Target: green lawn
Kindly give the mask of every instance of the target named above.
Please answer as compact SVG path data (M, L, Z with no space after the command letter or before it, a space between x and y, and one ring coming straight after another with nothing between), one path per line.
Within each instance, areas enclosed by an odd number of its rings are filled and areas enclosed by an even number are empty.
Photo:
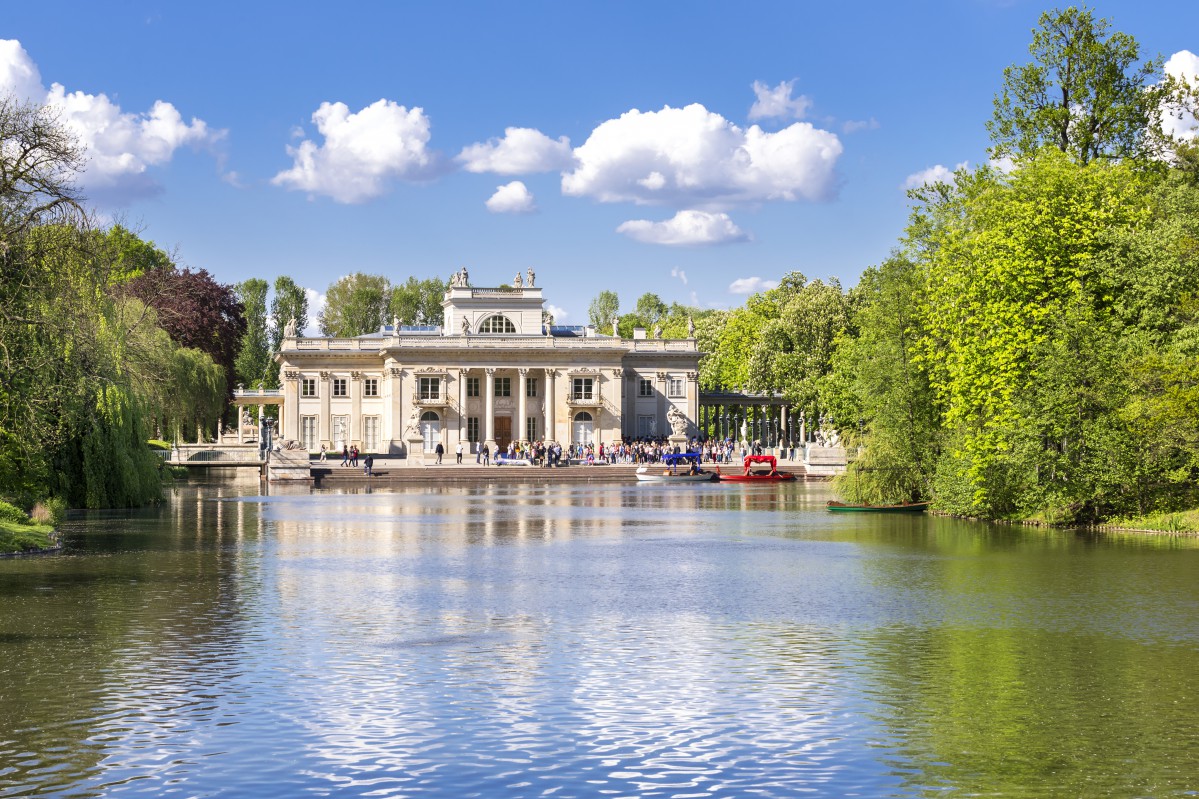
M53 543L50 536L54 528L50 525L34 524L30 525L22 524L0 519L0 553L16 552L49 548Z

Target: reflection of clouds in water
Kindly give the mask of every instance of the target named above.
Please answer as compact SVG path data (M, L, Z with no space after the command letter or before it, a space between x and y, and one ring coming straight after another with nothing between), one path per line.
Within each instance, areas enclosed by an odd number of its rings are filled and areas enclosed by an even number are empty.
M629 619L612 618L596 623L580 641L579 682L573 696L577 738L590 744L590 756L600 761L610 780L631 785L643 796L672 791L795 790L801 784L820 783L839 767L829 762L847 730L835 717L839 709L832 650L826 646L804 647L805 637L779 628L748 626L740 631L717 623L705 616L693 615L644 619L645 627Z

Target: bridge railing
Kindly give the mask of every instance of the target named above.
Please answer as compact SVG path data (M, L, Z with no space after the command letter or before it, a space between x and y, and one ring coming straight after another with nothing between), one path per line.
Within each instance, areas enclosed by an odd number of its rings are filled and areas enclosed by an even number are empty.
M257 447L221 447L209 445L181 445L172 451L172 462L183 465L189 464L230 463L261 464L263 459Z

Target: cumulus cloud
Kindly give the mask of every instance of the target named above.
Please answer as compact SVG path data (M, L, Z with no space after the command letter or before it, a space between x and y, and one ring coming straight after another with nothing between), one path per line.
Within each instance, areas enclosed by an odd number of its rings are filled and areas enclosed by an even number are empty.
M787 118L802 119L811 105L811 100L805 96L792 97L795 80L785 81L772 88L761 82L755 81L752 87L757 99L749 111L748 118L752 120L768 118Z
M354 204L376 199L388 192L393 181L422 181L436 176L437 156L428 147L430 136L430 120L419 106L411 109L385 99L381 99L353 114L344 103L323 102L311 117L324 141L320 144L306 138L296 146L287 146L287 154L293 158L293 167L279 173L271 180L274 185L329 197L339 203Z
M759 277L755 276L747 278L740 278L732 282L728 288L728 293L735 294L746 295L760 292L775 288L779 285L779 281L769 280L765 280Z
M673 267L671 270L671 277L680 279L684 285L688 285L688 280L685 271L677 267Z
M535 212L536 208L533 195L522 181L513 181L507 184L499 186L494 194L485 203L488 210L493 213L510 213L525 214Z
M553 304L547 303L544 309L553 317L555 326L556 325L562 324L563 320L567 318L569 314L566 310Z
M1191 112L1181 109L1165 109L1163 116L1163 127L1167 133L1181 140L1194 139L1199 135L1199 123ZM1172 55L1164 64L1163 71L1172 77L1185 80L1193 86L1199 85L1199 56L1187 50L1183 50Z
M622 223L616 230L639 242L672 246L698 246L722 244L748 240L749 236L736 225L726 213L712 213L694 210L682 210L671 219L661 222L653 222L649 220L632 220Z
M327 295L310 288L305 288L304 290L308 305L308 314L309 323L304 332L304 336L317 336L321 335L319 328L319 318L325 307L326 303Z
M528 128L507 127L503 139L491 139L484 143L477 143L465 147L457 157L466 171L474 173L489 172L499 174L526 174L567 169L572 165L573 159L569 139L564 136L555 141L537 130Z
M90 94L80 91L68 92L63 85L54 82L48 91L43 87L37 66L17 40L0 40L0 93L12 93L18 100L30 101L51 107L59 116L61 122L73 132L87 152L87 162L79 183L88 198L103 204L120 206L139 198L157 194L162 188L151 176L149 169L168 163L179 147L210 148L226 136L226 131L212 129L202 120L194 118L187 122L175 106L162 100L156 101L149 111L140 113L125 112L105 94Z
M903 189L912 189L937 183L953 184L953 174L958 170L967 168L969 162L961 162L952 169L940 164L935 165L926 169L908 176L903 185Z
M570 196L591 197L602 202L624 202L717 210L737 203L776 200L825 200L836 194L835 165L843 149L836 135L800 121L771 134L754 125L745 130L697 103L681 108L664 107L661 111L643 113L635 109L597 126L586 141L574 151L577 167L562 177L562 192Z

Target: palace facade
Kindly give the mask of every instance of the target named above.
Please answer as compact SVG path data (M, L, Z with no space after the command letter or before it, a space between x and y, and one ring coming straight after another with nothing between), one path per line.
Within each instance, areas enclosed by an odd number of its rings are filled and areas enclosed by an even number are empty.
M396 454L433 451L438 442L451 454L459 442L469 442L471 453L485 443L493 453L514 441L556 441L560 443L610 443L629 438L670 436L681 412L686 421L686 436L695 436L699 408L698 351L695 339L663 339L638 328L630 340L589 328L544 324L542 288L529 284L485 289L468 285L465 272L453 279L443 301L444 323L441 327L384 326L378 333L352 338L302 337L289 328L276 358L280 365L283 390L280 424L283 438L298 441L310 451L356 445L364 452Z

